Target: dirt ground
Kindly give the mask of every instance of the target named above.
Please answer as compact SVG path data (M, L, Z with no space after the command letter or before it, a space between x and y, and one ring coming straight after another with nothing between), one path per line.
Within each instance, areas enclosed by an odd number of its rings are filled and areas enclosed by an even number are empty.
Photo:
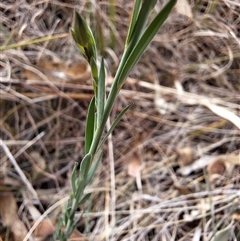
M123 118L104 147L104 157L93 180L85 192L93 192L90 200L83 206L79 207L78 216L84 211L83 216L70 240L155 241L240 241L240 54L240 4L238 0L178 0L182 4L176 6L166 22L126 81L113 110L110 121L129 103L134 102L132 107ZM120 0L113 1L27 0L5 0L0 2L0 39L1 49L0 69L1 73L0 88L0 136L1 140L0 157L0 240L9 241L46 241L53 232L55 223L63 209L70 190L70 177L74 163L82 159L84 152L84 130L88 104L93 94L90 70L74 43L69 31L71 27L74 9L82 13L93 30L100 53L105 58L108 70L107 89L111 84L122 53L134 1ZM161 9L165 1L160 0L152 15Z

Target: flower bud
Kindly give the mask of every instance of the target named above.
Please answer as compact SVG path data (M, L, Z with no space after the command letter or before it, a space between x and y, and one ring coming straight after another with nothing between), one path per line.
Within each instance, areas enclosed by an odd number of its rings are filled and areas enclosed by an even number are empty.
M96 46L95 40L91 30L82 16L77 12L75 12L74 17L73 29L71 31L73 38L75 41L79 49L88 62L90 62L91 58L96 59L97 59L97 55Z

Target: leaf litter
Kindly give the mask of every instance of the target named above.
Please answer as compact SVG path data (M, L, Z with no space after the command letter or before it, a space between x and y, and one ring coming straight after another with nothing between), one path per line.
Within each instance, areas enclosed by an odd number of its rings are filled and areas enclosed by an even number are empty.
M207 240L212 241L224 236L223 241L234 241L239 239L240 173L240 157L239 106L240 86L239 80L240 58L240 19L239 15L240 7L237 1L199 1L189 0L179 2L168 20L129 77L113 110L113 118L128 104L134 100L134 105L114 131L112 141L114 156L114 172L110 165L110 150L105 147L103 160L98 169L94 179L85 191L93 193L86 207L79 207L79 215L84 208L86 210L75 232L75 239L84 240ZM117 43L114 49L107 47L104 52L108 71L107 89L109 89L116 65L121 55L133 2L122 0L116 0L116 27L111 25L108 15L108 5L102 1L98 1L90 7L83 1L55 1L28 1L16 3L5 1L1 4L1 19L3 32L0 36L1 45L14 44L51 35L55 33L63 33L65 37L42 43L31 45L22 45L18 48L1 51L1 96L0 125L1 139L8 149L11 155L7 155L0 148L1 166L0 184L1 216L0 235L3 240L30 240L45 239L44 233L51 235L53 226L63 208L70 186L70 175L75 162L82 159L84 146L84 129L87 107L92 95L92 89L88 66L81 57L68 33L71 24L74 8L80 9L91 25L92 29L100 28L107 41L101 46L111 46L111 32L115 34ZM22 227L19 235L13 225L13 220ZM31 188L35 189L35 199L30 194ZM115 189L111 183L111 176L115 181ZM166 1L159 1L158 8ZM16 164L23 172L16 171ZM98 22L93 19L97 12ZM9 207L14 207L7 213Z

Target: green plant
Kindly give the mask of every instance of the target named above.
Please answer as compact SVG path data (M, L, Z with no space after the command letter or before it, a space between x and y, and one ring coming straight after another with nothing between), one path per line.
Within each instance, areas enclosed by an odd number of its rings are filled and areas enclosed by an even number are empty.
M118 94L122 87L129 73L138 61L157 32L168 16L177 0L170 0L145 28L149 16L157 1L155 0L135 0L135 3L130 24L123 54L112 85L109 94L106 99L105 84L105 75L104 60L102 60L99 68L97 65L97 49L94 37L90 29L81 15L76 12L72 31L72 35L79 49L90 65L93 79L94 96L91 101L89 106L86 123L85 138L85 155L80 164L76 163L73 170L71 182L72 186L72 192L68 200L65 211L60 218L54 236L54 240L66 241L74 229L79 219L75 219L75 213L80 204L83 204L89 197L91 193L85 194L84 192L85 188L94 175L102 156L101 147L122 117L131 106L131 104L124 108L114 121L111 127L104 137L103 133L106 123Z

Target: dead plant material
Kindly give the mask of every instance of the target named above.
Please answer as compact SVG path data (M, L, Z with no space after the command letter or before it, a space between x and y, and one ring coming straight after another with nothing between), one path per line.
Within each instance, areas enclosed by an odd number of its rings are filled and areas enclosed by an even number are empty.
M59 62L55 62L45 59L47 60L41 60L36 66L32 66L33 70L31 71L27 69L25 70L23 74L24 78L28 81L39 81L43 80L40 73L40 75L38 75L39 71L47 77L50 81L55 82L60 81L58 82L77 83L83 83L88 81L86 80L91 80L91 75L90 68L86 62L84 61L80 61L77 63L73 63L68 65L65 63L58 61ZM35 67L35 72L33 72Z
M41 241L42 240L44 241L48 236L52 235L55 229L55 224L52 220L48 219L44 219L37 227L35 230L34 235L37 239Z
M216 179L220 176L222 176L225 174L227 175L225 176L231 177L233 173L233 170L236 165L240 166L240 160L239 155L235 156L236 155L229 155L225 156L221 156L217 157L211 161L207 168L208 174L210 178L211 182L212 181ZM226 172L228 173L225 173Z
M177 13L178 13L184 16L190 20L188 21L192 21L193 16L191 7L188 0L178 0L175 7Z
M185 148L180 148L177 150L178 156L178 161L181 167L189 165L192 163L193 163L194 159L194 155L193 151L191 147L183 147Z
M14 241L22 241L26 235L27 231L26 227L23 222L22 222L18 216L17 212L18 210L16 201L14 195L10 192L2 192L0 196L0 211L1 223L2 223L4 227L9 227L14 237Z
M128 175L132 176L133 177L137 177L139 174L141 170L141 160L140 160L138 155L136 154L135 154L127 160L125 161L127 165Z
M114 162L109 163L109 149L105 147L103 160L92 182L85 191L93 193L82 219L78 225L83 240L128 240L171 240L175 241L199 239L210 241L214 236L213 230L217 232L226 229L229 234L228 241L239 240L240 172L240 133L239 129L240 63L240 6L237 0L201 1L177 1L186 4L184 8L177 7L131 74L119 96L112 113L113 118L130 102L134 101L134 105L114 131L112 141L114 152ZM112 78L115 74L115 66L121 56L132 7L132 1L120 0L115 1L116 19L116 26L112 25L109 16L109 6L107 1L95 1L93 6L86 1L11 1L7 0L0 3L0 18L2 25L0 40L1 45L10 45L16 47L1 52L0 69L1 78L0 119L0 135L2 142L9 150L11 162L6 157L5 152L0 148L1 175L0 188L12 194L4 201L9 204L18 197L18 206L14 206L16 215L18 207L29 207L26 213L19 209L19 219L30 227L34 214L43 220L49 219L55 222L69 192L70 175L75 162L81 160L84 150L84 133L87 108L92 95L91 77L70 36L69 29L75 7L82 12L94 31L101 28L104 39L103 52L107 65L108 76L106 89L109 90ZM141 171L137 178L127 175L126 164L133 159L133 175L137 174L141 166ZM38 202L27 195L30 188L34 189ZM29 40L43 38L47 41L28 45ZM110 35L115 34L116 44L113 50ZM30 228L28 238L35 238L34 230ZM1 234L4 241L7 231L0 227ZM140 149L140 155L135 160L132 156ZM44 132L43 136L36 141L34 139ZM34 219L34 229L39 223ZM158 1L158 8L165 1ZM51 36L60 36L50 41ZM113 192L112 177L115 177ZM97 44L103 44L99 38ZM16 172L18 166L22 172ZM176 150L180 152L177 157Z

